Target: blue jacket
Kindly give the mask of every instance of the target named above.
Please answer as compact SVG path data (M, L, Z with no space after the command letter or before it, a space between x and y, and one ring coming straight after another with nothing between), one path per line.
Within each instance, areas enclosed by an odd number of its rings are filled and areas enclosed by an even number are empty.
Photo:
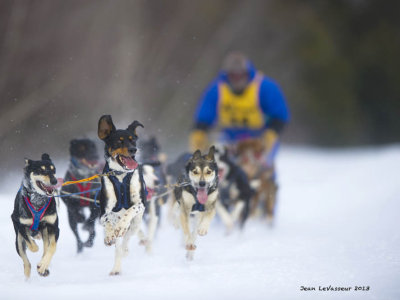
M279 123L281 127L290 120L290 116L286 101L277 83L263 75L259 90L259 105L262 112L265 116L266 122L264 127L260 130L255 130L247 128L223 128L224 138L228 140L236 140L242 137L256 137L261 135L264 130L271 127L275 129L275 124ZM212 81L203 94L195 113L195 128L208 129L216 125L218 120L219 83L224 82L228 83L227 74L221 71L219 75L215 80ZM255 78L257 72L253 65L249 62L248 66L248 70L250 81Z

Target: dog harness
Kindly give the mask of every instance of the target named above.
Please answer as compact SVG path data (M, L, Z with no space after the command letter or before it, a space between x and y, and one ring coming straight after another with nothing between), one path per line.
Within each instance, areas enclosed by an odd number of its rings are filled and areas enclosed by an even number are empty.
M49 197L47 201L39 210L35 210L35 209L31 202L29 198L25 196L24 198L27 205L32 215L33 221L31 226L30 227L31 230L36 231L38 230L39 224L48 208L53 198L54 197Z
M118 212L123 208L128 209L132 206L129 202L130 188L130 182L134 172L136 171L136 169L132 172L130 172L124 177L121 183L115 175L109 175L108 177L111 181L114 187L116 193L117 199L117 206L112 209L113 212ZM139 179L141 187L140 196L143 204L146 205L146 198L147 192L143 176L143 166L139 164L138 168L139 175ZM107 163L104 170L104 174L105 173L109 172L109 167ZM117 174L123 172L113 171Z
M192 212L197 211L201 212L205 211L205 204L202 204L198 201L196 193L197 195L197 193L196 189L192 186L191 185L184 188L185 189L193 196L195 200L195 204L193 205L191 210ZM217 187L215 184L208 190L207 195L209 195L215 191L216 189L217 191Z
M92 183L90 182L85 183L81 184L82 183L76 183L76 184L78 187L80 193L78 194L82 194L85 197L90 198L90 192L92 185ZM80 206L89 206L90 202L81 198L80 199ZM74 176L70 173L70 174L72 181L77 181L76 177Z

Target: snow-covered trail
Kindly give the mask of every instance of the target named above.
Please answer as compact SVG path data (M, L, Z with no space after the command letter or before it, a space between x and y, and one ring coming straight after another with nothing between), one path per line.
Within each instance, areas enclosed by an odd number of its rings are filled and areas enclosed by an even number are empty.
M61 203L60 222L61 231L57 251L52 261L49 278L40 278L33 268L39 260L40 254L28 253L33 267L32 277L28 282L24 281L22 262L15 251L14 242L15 237L10 217L15 194L7 192L0 195L1 210L0 215L0 299L23 299L35 297L42 299L105 299L121 297L132 299L350 299L400 299L400 234L399 230L400 190L397 174L400 169L400 146L336 151L326 151L304 148L291 148L283 150L278 160L280 184L278 215L275 228L270 229L261 220L251 220L243 232L236 232L229 236L225 235L222 227L215 221L208 236L199 238L197 253L193 262L186 262L179 232L164 222L155 242L153 255L148 257L137 243L137 239L132 239L130 255L123 261L123 275L109 278L108 273L112 267L114 248L106 248L102 242L102 232L99 225L94 247L79 255L75 253L75 241L68 225L65 206ZM352 291L318 291L319 287L329 286L352 287ZM370 291L354 291L354 286L370 286ZM315 287L317 291L300 291L300 286ZM19 177L13 186L8 185L7 190L18 190ZM58 176L62 176L65 169L59 168Z

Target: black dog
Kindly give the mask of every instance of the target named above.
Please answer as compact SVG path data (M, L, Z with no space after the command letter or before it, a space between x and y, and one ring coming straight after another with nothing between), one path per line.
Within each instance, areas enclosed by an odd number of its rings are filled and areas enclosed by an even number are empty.
M68 217L70 226L77 240L77 251L82 253L83 247L92 247L95 236L95 220L100 216L100 210L99 199L95 199L100 187L100 180L80 183L63 186L60 193L63 194L62 200L66 204L68 211ZM89 177L99 172L99 157L95 143L89 139L75 139L70 142L70 162L69 167L64 177L64 181L74 181ZM82 242L78 229L78 223L83 223L83 229L89 231L89 237L86 242ZM85 206L90 210L90 214L88 218L85 217L84 210ZM81 193L77 195L68 196L68 194L73 194L75 193Z
M249 215L250 201L255 192L251 187L247 176L243 169L236 163L228 151L226 147L218 147L215 156L219 169L218 174L220 182L219 185L219 189L220 201L223 207L217 206L217 212L226 226L228 231L230 231L238 220L241 228L243 227Z
M25 277L30 278L31 266L26 253L26 248L33 252L38 252L38 246L32 238L43 239L44 251L41 261L37 264L37 270L40 276L48 276L49 272L48 267L56 249L56 245L59 235L58 219L56 203L54 196L56 189L57 180L55 176L56 170L48 154L43 154L40 161L35 161L25 158L24 178L20 189L17 194L15 199L14 210L11 216L16 234L16 246L17 252L23 261Z

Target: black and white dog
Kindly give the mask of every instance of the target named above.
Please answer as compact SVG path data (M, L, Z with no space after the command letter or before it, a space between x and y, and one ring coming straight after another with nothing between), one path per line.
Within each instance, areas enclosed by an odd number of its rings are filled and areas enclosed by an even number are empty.
M242 229L249 215L250 201L255 192L251 187L247 176L243 169L238 165L226 147L218 146L216 149L215 157L218 165L219 187L219 201L217 204L217 213L221 218L226 227L228 232L232 230L237 221Z
M84 247L92 247L95 236L95 220L100 216L100 209L99 200L95 199L98 193L100 186L100 180L96 179L91 181L63 186L60 193L63 194L62 200L66 204L68 211L68 217L70 226L77 240L77 252L81 253ZM64 177L64 181L75 181L90 177L98 173L100 168L98 151L95 143L89 139L73 139L70 143L70 162L69 167ZM87 242L82 242L78 228L78 223L83 223L83 229L89 232L89 236ZM89 216L85 217L85 209L89 209ZM70 194L77 194L75 195L67 196Z
M58 218L56 201L54 197L56 189L57 180L55 176L56 169L48 154L43 154L40 161L35 161L25 158L24 178L20 189L17 194L15 199L14 210L11 216L16 234L16 248L17 252L23 261L25 278L30 278L31 269L31 265L27 257L26 248L33 252L38 252L38 247L33 239L43 239L44 252L42 258L37 266L37 270L40 276L48 276L50 262L56 250L56 245L59 235Z
M185 170L179 178L177 182L179 186L175 187L174 194L176 202L179 206L180 216L180 224L183 231L185 242L185 247L187 251L186 257L190 260L193 258L196 247L195 242L198 235L203 236L207 234L211 223L216 213L216 205L218 197L218 167L214 157L215 149L213 145L209 150L208 154L202 155L198 149L185 165ZM190 226L190 220L192 216L193 226Z
M102 173L108 176L103 176L101 180L102 184L102 188L100 196L101 216L100 221L105 229L105 235L104 244L109 245L116 244L115 260L113 268L109 275L116 275L120 274L122 257L128 253L128 243L129 239L132 235L137 233L140 227L145 207L146 195L145 180L142 167L136 162L135 157L137 150L136 144L138 137L136 131L137 126L143 127L143 125L136 120L126 129L116 129L110 115L103 115L100 119L98 125L98 137L105 142L105 154L106 164Z

